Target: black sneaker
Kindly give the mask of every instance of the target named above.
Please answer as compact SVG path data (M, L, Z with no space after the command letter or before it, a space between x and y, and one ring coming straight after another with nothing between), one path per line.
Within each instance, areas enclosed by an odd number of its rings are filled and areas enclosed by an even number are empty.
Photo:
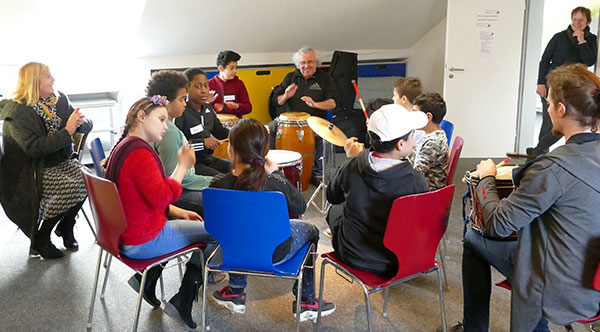
M213 293L213 299L220 305L225 307L234 313L244 313L245 311L246 294L243 292L240 294L234 293L232 289L228 286L226 286L220 290Z
M302 301L300 306L301 308L300 321L312 320L317 318L319 302L317 298L306 301ZM321 316L326 316L334 312L336 307L335 304L323 300L321 312ZM296 301L293 301L293 312L295 318L296 316Z

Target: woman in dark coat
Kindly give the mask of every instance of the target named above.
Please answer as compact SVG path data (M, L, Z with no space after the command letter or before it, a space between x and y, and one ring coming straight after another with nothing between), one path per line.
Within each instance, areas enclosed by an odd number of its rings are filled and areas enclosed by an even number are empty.
M553 135L552 130L553 127L548 112L546 76L554 69L564 64L581 63L589 67L595 65L598 51L597 36L590 32L591 14L590 9L583 7L578 7L572 10L571 15L572 23L568 26L566 30L556 33L549 42L543 54L539 65L537 94L541 97L543 108L543 113L542 124L539 135L538 145L533 148L527 148L526 153L529 155L540 155L548 152L550 147L560 139L561 135L557 136Z
M50 239L51 232L56 226L56 234L62 236L64 245L68 250L77 251L79 246L72 233L76 216L86 198L86 191L80 171L81 166L77 160L72 158L72 135L83 122L84 117L78 110L74 110L65 95L53 89L54 80L47 66L33 62L25 65L20 69L17 88L12 99L3 101L1 117L4 121L3 132L4 155L0 165L0 201L7 215L31 240L30 255L40 255L46 259L61 258L65 254L53 245Z

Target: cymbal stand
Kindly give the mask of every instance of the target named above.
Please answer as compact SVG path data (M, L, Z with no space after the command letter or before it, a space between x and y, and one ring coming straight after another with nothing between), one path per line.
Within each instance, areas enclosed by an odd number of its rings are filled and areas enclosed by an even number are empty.
M334 145L328 142L324 139L322 139L323 149L323 156L321 160L322 164L323 174L322 181L316 189L312 195L307 203L306 210L312 205L321 213L327 213L331 205L326 198L326 188L331 176L328 174L326 166L330 163L326 161L332 161L335 170L335 149ZM320 205L315 201L320 191L321 195L321 203Z

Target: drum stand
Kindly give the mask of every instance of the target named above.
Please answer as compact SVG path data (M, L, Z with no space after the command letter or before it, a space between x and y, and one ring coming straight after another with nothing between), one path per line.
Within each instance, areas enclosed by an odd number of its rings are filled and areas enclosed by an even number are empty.
M326 166L328 164L327 160L329 159L333 162L333 166L335 166L335 152L334 145L322 139L323 149L323 154L321 162L322 164L322 170L323 172L322 181L316 189L312 195L307 203L306 210L312 205L321 213L327 213L331 205L326 198L326 193L327 183L329 182L329 178ZM319 205L315 200L320 191L321 195L321 204Z

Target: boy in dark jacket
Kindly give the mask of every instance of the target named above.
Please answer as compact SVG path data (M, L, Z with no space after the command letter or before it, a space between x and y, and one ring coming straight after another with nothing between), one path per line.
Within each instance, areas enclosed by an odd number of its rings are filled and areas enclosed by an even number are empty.
M368 130L373 150L364 150L347 161L338 171L327 188L327 198L329 202L336 205L332 206L327 217L327 221L332 231L332 242L335 251L340 260L350 267L382 275L394 275L397 271L398 263L394 254L383 246L383 239L390 210L393 202L397 197L424 192L428 190L427 182L422 174L414 169L406 157L414 148L414 130L425 127L428 120L423 112L410 112L399 105L390 104L382 107L372 115L369 121ZM349 145L360 144L349 139Z

